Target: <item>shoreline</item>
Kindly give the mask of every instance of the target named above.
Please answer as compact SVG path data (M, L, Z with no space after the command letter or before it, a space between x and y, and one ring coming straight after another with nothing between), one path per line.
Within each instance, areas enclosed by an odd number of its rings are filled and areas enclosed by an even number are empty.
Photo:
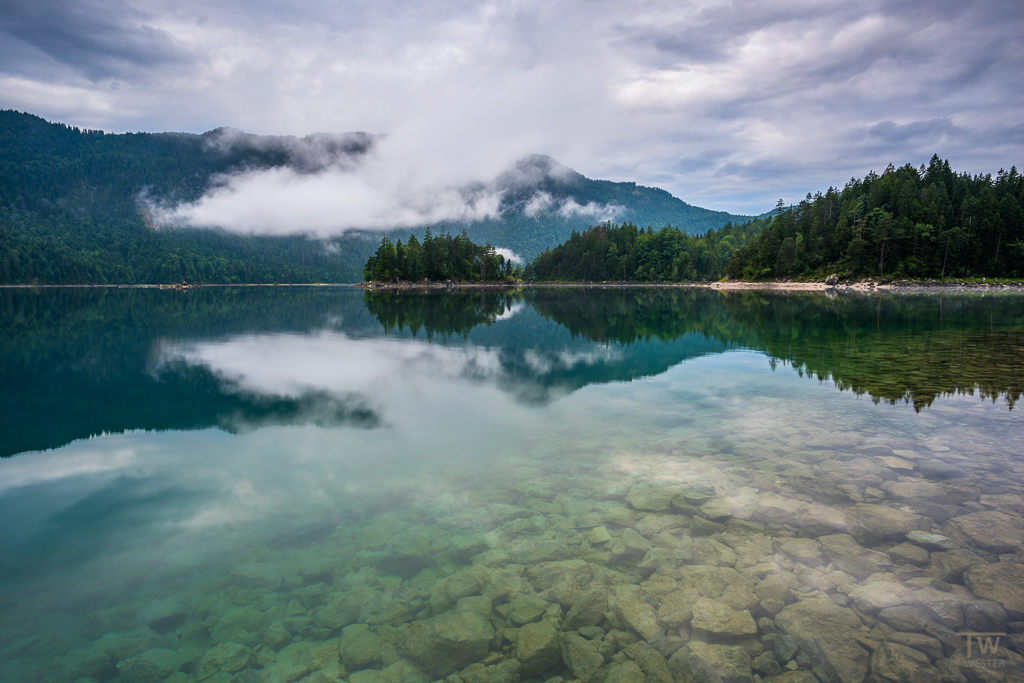
M359 283L351 286L366 291L385 291L389 292L476 289L539 289L548 288L653 289L692 288L708 289L726 292L736 291L823 292L839 293L844 292L871 293L876 292L898 293L903 292L983 292L987 293L1004 292L1024 292L1024 283L1007 284L1003 283L935 282L896 281L882 284L869 280L829 285L824 282L770 282L726 281L702 283L686 282L565 282L465 283L452 282L406 283Z
M191 284L185 285L177 284L0 284L0 289L66 289L70 288L121 289L153 289L169 291L186 291L201 288L217 288L240 287L252 288L259 287L352 287L354 283L214 283L207 283L203 284Z
M725 292L740 291L815 292L899 293L904 292L975 292L992 293L1001 292L1024 293L1024 282L1017 283L948 281L943 283L932 281L898 281L882 284L869 280L830 285L823 282L772 282L726 281L702 283L685 282L474 282L384 283L257 283L235 284L225 283L189 284L0 284L0 289L146 289L183 292L201 288L313 287L348 287L374 292L400 292L423 291L549 289L569 288L592 289L661 289L692 288L707 289Z

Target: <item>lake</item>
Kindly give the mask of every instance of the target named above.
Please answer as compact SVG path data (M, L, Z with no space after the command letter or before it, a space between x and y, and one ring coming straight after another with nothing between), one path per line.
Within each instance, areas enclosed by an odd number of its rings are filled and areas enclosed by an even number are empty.
M497 683L578 681L602 683L1024 680L1024 337L1024 294L718 292L693 288L366 293L346 286L249 288L0 290L0 681L302 683Z

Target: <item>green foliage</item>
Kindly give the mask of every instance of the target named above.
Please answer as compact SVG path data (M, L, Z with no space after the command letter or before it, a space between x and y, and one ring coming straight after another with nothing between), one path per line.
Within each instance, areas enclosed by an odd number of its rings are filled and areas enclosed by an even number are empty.
M472 242L465 231L454 237L444 229L436 237L428 227L421 246L415 235L411 235L407 244L403 245L401 240L394 244L388 236L383 237L380 247L367 261L363 270L363 280L381 282L418 281L425 279L431 281L496 281L513 279L512 265L489 244L481 246Z
M165 201L194 200L201 196L215 175L237 168L280 165L288 161L277 154L252 148L225 151L210 144L218 131L201 135L175 134L108 134L49 123L37 117L12 111L0 111L0 284L146 284L180 282L202 283L357 282L359 267L373 247L362 237L349 237L329 243L302 236L278 237L248 237L215 230L156 228L146 213L145 196Z
M649 227L644 230L631 223L601 225L582 232L573 231L568 241L540 254L525 270L525 276L532 280L584 281L690 281L719 279L734 250L744 246L764 227L764 219L757 219L741 225L729 223L717 230L710 229L702 235L689 235L671 225L656 231Z
M743 249L738 249L725 270L729 277L748 280L801 276L823 276L833 272L854 276L933 278L980 276L1017 277L1024 275L1024 251L1018 247L1024 242L1024 178L1015 167L995 175L956 174L936 154L927 166L888 167L882 175L871 173L861 180L853 179L840 191L830 187L824 194L809 195L796 206L780 209L769 225Z
M364 302L368 311L376 317L386 333L391 334L407 330L414 338L423 332L427 339L447 339L453 336L466 337L472 329L480 325L490 326L501 314L523 301L522 290L481 289L472 291L438 295L428 290L396 291L364 291Z

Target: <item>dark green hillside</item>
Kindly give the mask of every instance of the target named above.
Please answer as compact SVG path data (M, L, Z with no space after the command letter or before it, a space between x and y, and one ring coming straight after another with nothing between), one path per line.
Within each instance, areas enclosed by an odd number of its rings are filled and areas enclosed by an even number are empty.
M754 216L736 215L692 206L661 189L642 186L632 182L616 182L590 179L546 156L534 155L519 161L513 169L498 178L498 185L505 191L501 206L501 219L448 226L458 230L465 228L473 240L509 248L530 261L546 249L568 240L574 231L583 232L588 228L609 221L632 223L643 228L673 226L690 235L702 234L730 223L750 221ZM531 201L536 207L538 195L550 198L549 204L531 212Z
M834 189L808 196L796 206L781 211L759 237L735 254L726 271L730 277L745 279L811 276L824 277L835 271L842 277L872 276L926 278L971 277L1020 277L1024 271L1024 177L1015 168L992 175L957 174L936 155L927 166L888 167L881 175L870 173L862 180L851 179L841 191Z
M910 278L989 277L1017 278L1024 274L1024 178L1014 167L995 176L958 174L935 155L928 166L888 167L881 176L870 172L863 180L852 179L841 192L830 188L786 209L780 202L770 216L692 236L672 227L656 231L639 229L636 224L606 225L574 233L564 243L543 252L525 270L527 279L571 281L670 281L717 280L724 276L745 280L796 278L823 279L835 272L841 279L866 277Z
M222 129L198 135L181 133L141 133L113 134L83 130L13 111L0 111L0 284L164 283L186 281L200 283L359 282L363 265L380 241L353 234L326 242L304 237L247 237L214 230L156 228L146 217L146 203L171 204L199 199L217 175L241 170L288 166L302 172L314 172L340 157L361 155L373 145L375 137L366 134L314 135L302 139L252 135ZM600 220L598 214L611 204L618 217L657 227L671 223L690 233L720 226L734 216L689 206L663 190L587 179L546 157L529 157L496 181L504 196L499 219L447 226L456 234L464 228L474 241L512 249L528 259ZM551 200L529 216L524 212L541 192ZM591 207L573 214L567 207ZM422 239L426 226L415 233Z
M143 194L165 201L197 199L208 186L212 175L234 168L284 164L289 160L281 149L238 146L222 151L209 146L214 132L202 135L141 133L117 135L77 129L13 111L0 111L0 283L80 284L85 283L161 283L186 281L202 283L337 282L354 280L374 243L353 238L343 241L355 246L328 251L322 242L301 237L246 237L209 230L155 230L147 226L140 198Z
M546 281L689 281L720 279L735 250L744 248L763 228L768 219L755 219L740 225L727 224L718 230L710 229L703 235L689 235L674 227L667 227L657 231L640 229L635 224L605 225L594 227L581 233L574 231L566 242L543 252L524 271L526 279Z

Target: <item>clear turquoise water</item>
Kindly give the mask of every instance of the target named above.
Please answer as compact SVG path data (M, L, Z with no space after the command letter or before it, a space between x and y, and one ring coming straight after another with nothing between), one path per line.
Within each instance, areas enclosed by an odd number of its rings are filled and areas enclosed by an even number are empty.
M787 572L783 540L847 532L858 506L878 506L912 515L931 532L956 536L927 506L952 505L950 518L998 509L1018 522L1024 506L1024 431L1015 401L1022 384L1020 345L1024 296L945 298L919 297L872 299L754 295L728 301L716 292L541 292L375 298L351 289L4 292L4 417L0 471L0 679L57 681L436 680L480 661L492 667L522 661L507 608L515 594L534 595L557 608L542 618L562 633L573 602L524 577L534 568L575 559L610 586L649 584L651 573L680 582L677 565L643 569L644 554L610 550L631 529L655 546L706 539L735 548L738 538L759 539ZM481 585L468 594L488 597L494 639L481 654L442 665L414 654L409 627L457 609L453 600L436 598L450 574L468 569L482 571ZM757 507L780 498L833 511L843 520L824 530L799 517L779 521ZM664 621L659 627L676 645L697 640L764 650L754 636L729 636ZM364 622L385 643L368 661L344 657L343 627ZM1018 550L962 533L955 542L987 562L1014 562ZM636 493L646 485L700 493L687 504L642 503ZM881 482L933 481L941 488L928 500L887 492ZM545 667L514 674L522 680L576 677L561 655ZM651 641L611 605L596 626ZM883 554L906 540L904 528L857 540ZM925 563L899 571L898 561L887 570L895 583L932 577ZM349 595L358 607L345 624L324 614ZM924 462L957 469L955 478L930 479ZM699 506L717 498L734 507L723 518ZM685 565L743 567L719 555L713 560L686 560ZM227 664L210 655L225 642L239 648ZM944 499L950 480L970 490L967 498ZM614 677L625 659L609 654L602 675ZM607 528L614 540L594 543L588 533ZM846 594L871 578L851 575ZM650 589L648 603L657 607L665 597ZM803 592L829 600L835 589ZM247 609L249 627L230 620ZM753 618L776 614L754 604Z

